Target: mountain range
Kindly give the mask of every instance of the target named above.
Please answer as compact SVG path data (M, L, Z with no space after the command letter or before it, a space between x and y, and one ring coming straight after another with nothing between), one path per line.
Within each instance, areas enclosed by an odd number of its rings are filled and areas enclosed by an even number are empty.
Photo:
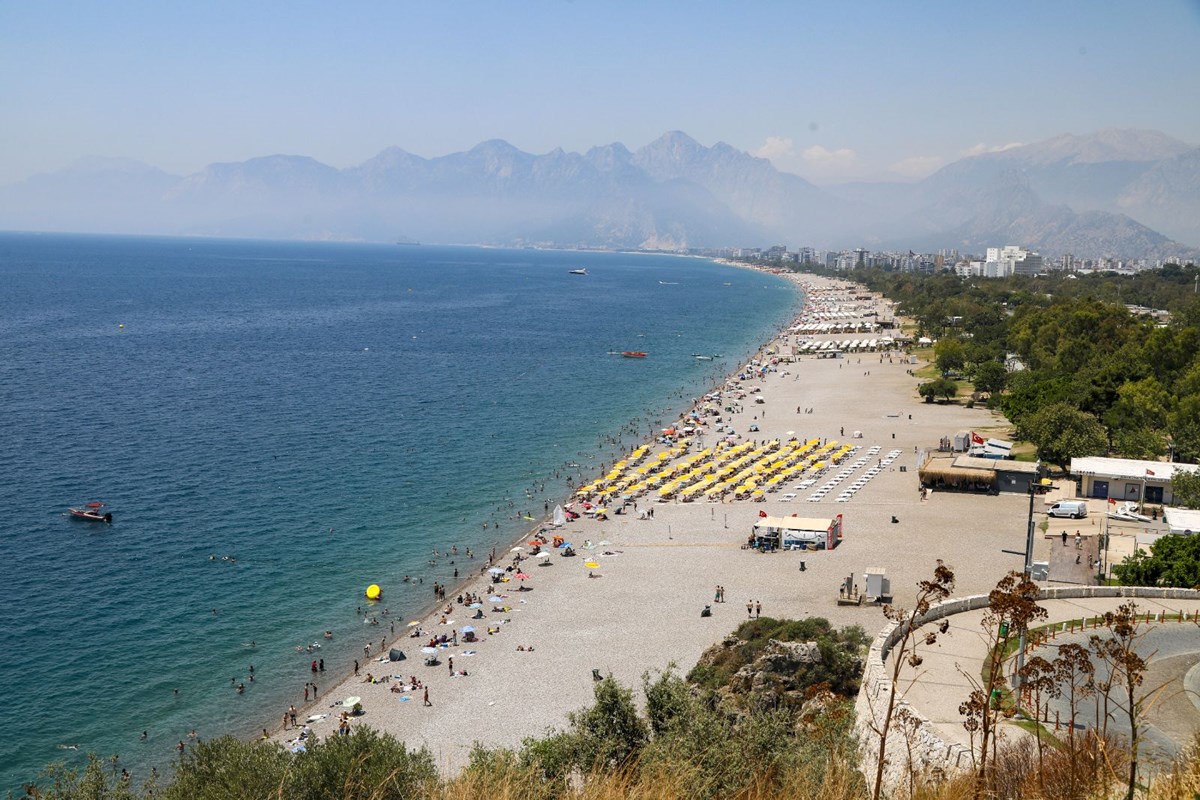
M988 246L1019 244L1052 255L1070 252L1082 257L1197 258L1200 235L1200 149L1154 131L1109 130L1084 136L1066 134L1036 143L963 158L916 183L856 183L822 188L722 142L707 148L682 132L670 132L634 152L617 142L577 153L528 154L501 140L488 140L467 151L426 159L392 146L358 166L340 170L305 156L274 155L233 163L213 163L193 175L177 176L133 160L92 158L0 188L0 227L4 229L278 238L671 249L784 243L792 246L942 249L979 253Z

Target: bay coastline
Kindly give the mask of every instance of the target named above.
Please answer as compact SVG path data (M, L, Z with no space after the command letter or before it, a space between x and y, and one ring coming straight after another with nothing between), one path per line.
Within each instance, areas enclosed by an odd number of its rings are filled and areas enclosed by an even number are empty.
M225 732L252 737L272 698L297 693L308 673L309 655L291 652L307 640L325 645L312 656L325 662L324 685L348 670L357 646L389 629L365 626L354 612L367 582L382 582L399 626L428 602L433 579L449 585L453 569L445 558L423 568L429 548L522 538L529 523L505 520L502 495L538 515L543 499L520 500L530 480L553 489L552 472L567 458L588 475L627 432L625 419L667 419L719 376L717 365L691 361L693 349L739 355L757 346L763 326L753 304L784 320L791 293L777 281L741 280L727 269L686 259L587 254L487 252L463 248L379 248L98 237L15 237L7 267L29 264L8 300L19 302L4 323L15 390L31 375L57 381L77 362L116 377L136 363L146 379L61 387L56 418L14 393L5 404L20 423L0 460L24 450L13 516L20 577L10 589L20 612L14 629L40 651L39 637L70 630L78 644L61 665L74 679L38 687L46 700L32 709L39 734L8 744L4 783L30 779L48 759L79 766L88 751L117 754L138 780L155 764L161 772L191 729L203 740ZM520 308L582 288L581 305L532 320L518 351L504 339L497 342L508 371L477 363L448 386L509 380L495 395L502 406L514 379L551 398L570 390L613 394L606 384L631 388L624 403L557 402L542 417L544 438L519 415L508 425L480 402L468 462L446 443L462 399L426 389L418 418L384 396L388 368L408 368L407 341L413 332L416 355L441 349L417 323L389 324L397 312L433 306L439 319L463 304L471 319L521 292ZM39 301L55 304L80 263L89 264L88 284L109 312L105 319L75 318L68 328L37 311ZM110 502L117 516L111 530L62 524L51 511L81 491ZM396 270L413 259L487 279L483 292L445 298L419 269ZM311 285L310 302L280 304L243 291L250 275L255 286ZM125 445L78 452L63 467L62 433ZM468 467L445 489L428 462L444 452ZM522 353L564 321L577 331L551 350ZM702 332L679 315L725 297ZM252 427L268 386L281 385L280 408ZM644 364L603 355L616 344L653 350ZM328 379L289 391L314 360L329 369ZM373 279L366 308L319 295L331 283L352 303ZM680 309L643 322L639 304L671 303ZM588 258L594 276L581 284L562 265ZM21 655L8 665L18 699L28 672ZM138 640L137 649L105 646L110 630ZM226 355L238 347L251 371L231 373ZM578 373L557 387L541 383L565 368ZM52 599L38 590L55 581L72 589ZM306 386L354 386L353 392L313 393ZM206 511L182 520L166 515L179 506ZM424 585L402 585L399 577L424 570ZM117 584L155 588L152 594L114 591ZM185 403L186 417L153 415ZM177 296L189 304L183 313L162 302ZM502 527L480 533L479 522L490 517ZM87 601L91 587L105 592L102 604ZM378 279L397 288L378 298ZM70 558L52 545L71 540ZM322 642L321 629L333 629L336 640ZM416 505L421 490L438 501Z
M927 503L918 496L916 469L921 450L948 428L996 424L987 412L956 407L933 410L918 401L908 359L892 352L843 359L798 358L744 383L761 389L765 402L725 416L747 440L784 439L794 431L829 442L862 435L861 449L891 463L853 503L835 505L832 497L812 504L769 494L761 504L746 500L680 503L647 496L629 512L600 521L584 516L559 532L580 548L577 560L551 556L552 568L521 563L534 590L517 594L509 583L499 585L502 602L483 602L484 621L471 621L456 595L472 591L484 597L498 588L479 575L461 583L419 621L421 635L397 640L407 659L399 662L363 661L360 672L327 691L298 717L316 737L335 734L345 697L360 698L365 713L348 721L394 734L411 746L429 746L440 768L449 774L463 765L473 744L516 748L522 739L566 724L568 714L588 704L594 676L610 674L627 686L638 687L643 675L670 668L686 672L701 654L748 616L822 616L837 624L858 624L871 633L883 620L878 607L842 607L836 601L840 580L868 568L886 568L896 588L914 584L937 556L962 563L960 586L983 589L996 579L996 564L974 557L982 541L1015 544L1024 536L1019 498L990 498L1000 517L977 514L978 498L942 494ZM846 539L837 549L801 557L787 552L764 556L742 547L753 521L761 512L829 516L845 513ZM431 636L454 635L465 623L492 630L478 644L441 647L437 666L425 666L419 649ZM769 354L787 352L789 334L786 327L760 346L751 362L767 363ZM426 707L421 689L395 690L413 677L430 689L432 706ZM272 738L295 746L296 729L283 731L277 720ZM808 276L790 277L826 289L837 282ZM716 586L722 586L730 602L713 604ZM707 604L714 614L706 620L698 612ZM640 518L647 507L654 510L653 519ZM586 557L599 569L582 569ZM528 547L524 536L512 546Z

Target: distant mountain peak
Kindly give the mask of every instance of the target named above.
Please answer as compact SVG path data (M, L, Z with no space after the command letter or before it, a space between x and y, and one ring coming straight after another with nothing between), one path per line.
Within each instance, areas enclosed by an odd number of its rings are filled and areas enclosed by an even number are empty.
M1193 148L1193 146L1154 130L1112 128L1082 135L1065 133L1041 141L980 155L974 158L1047 164L1058 162L1081 164L1094 164L1112 162L1151 162L1179 155Z
M669 158L679 161L687 161L709 150L687 134L677 130L667 132L652 142L641 148L637 152L638 157L644 155L657 158Z
M505 140L501 139L490 139L479 143L467 153L471 155L485 155L489 156L502 155L528 155L516 147Z
M127 159L87 159L59 172L39 175L0 190L0 228L256 236L394 241L401 235L424 242L526 243L597 246L736 246L768 242L837 248L876 242L938 248L963 240L982 245L1019 241L1049 254L1060 251L1150 258L1177 247L1154 232L1200 243L1200 151L1155 131L1112 129L1084 135L1069 134L956 161L916 184L875 187L866 184L840 196L721 141L707 147L682 131L670 130L634 152L619 142L593 147L582 155L558 147L537 156L498 138L484 141L467 150L425 159L391 146L359 165L340 170L303 155L275 154L233 163L214 163L182 179Z

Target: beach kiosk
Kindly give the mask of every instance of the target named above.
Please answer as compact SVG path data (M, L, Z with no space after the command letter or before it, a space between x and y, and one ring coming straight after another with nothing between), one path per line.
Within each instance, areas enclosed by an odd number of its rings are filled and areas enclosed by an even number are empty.
M753 527L752 537L758 545L766 549L834 549L843 537L843 515L839 514L831 518L806 518L795 516L783 517L761 516Z

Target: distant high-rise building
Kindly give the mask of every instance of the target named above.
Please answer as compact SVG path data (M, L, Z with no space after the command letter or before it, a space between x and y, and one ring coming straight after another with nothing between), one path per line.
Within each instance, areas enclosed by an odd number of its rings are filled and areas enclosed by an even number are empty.
M1036 253L1026 253L1023 257L1016 261L1014 265L1014 274L1031 275L1037 274L1043 271L1043 260L1041 256Z

